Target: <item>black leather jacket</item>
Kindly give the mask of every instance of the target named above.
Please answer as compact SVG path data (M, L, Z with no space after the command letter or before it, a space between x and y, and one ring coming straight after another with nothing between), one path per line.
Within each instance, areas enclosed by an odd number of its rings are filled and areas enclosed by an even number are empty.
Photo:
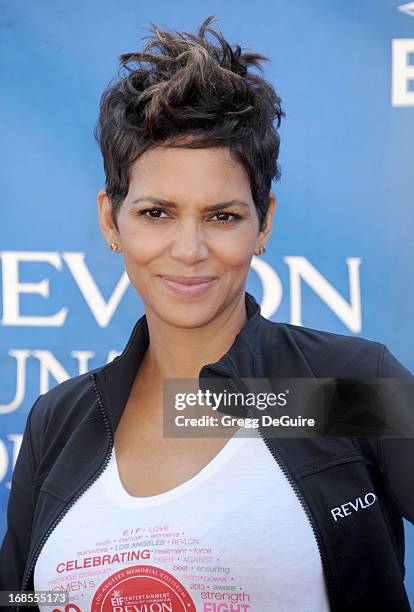
M320 437L310 438L264 438L265 443L293 486L311 523L319 549L332 612L359 611L405 612L411 610L404 586L404 533L402 516L414 523L414 438L351 437ZM149 342L147 322L144 314L137 322L122 354L109 363L59 384L37 399L28 416L21 447L14 470L8 508L8 528L0 552L0 590L33 590L33 573L35 562L47 538L66 512L103 471L109 460L116 427L127 401L132 383ZM317 378L351 377L371 379L413 377L383 344L356 337L330 333L284 323L272 322L263 317L254 296L245 293L248 320L225 355L216 364L206 364L199 372L200 377L218 376L256 378L278 377ZM369 492L375 492L376 502L339 520L334 519L330 509L365 496Z

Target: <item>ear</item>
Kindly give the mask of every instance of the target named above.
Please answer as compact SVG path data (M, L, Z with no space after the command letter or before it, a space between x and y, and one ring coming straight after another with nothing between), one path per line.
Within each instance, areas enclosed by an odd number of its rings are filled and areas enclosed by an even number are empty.
M102 233L108 245L114 242L121 246L119 233L113 223L111 215L111 202L109 197L107 194L105 189L101 189L98 193L97 197L98 215L99 225Z
M269 197L269 205L263 225L262 229L259 233L257 239L257 247L265 246L270 237L272 229L274 215L276 210L276 202L277 202L275 194L272 192L270 192Z

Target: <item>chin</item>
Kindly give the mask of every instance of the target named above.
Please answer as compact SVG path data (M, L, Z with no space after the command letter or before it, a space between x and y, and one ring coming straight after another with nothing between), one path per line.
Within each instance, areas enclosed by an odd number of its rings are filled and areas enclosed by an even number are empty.
M152 308L153 312L161 319L170 325L181 328L187 328L187 329L200 327L207 324L216 317L220 307L211 299L207 300L205 299L203 304L200 300L171 300L171 304L167 304L165 300L163 304L154 304Z

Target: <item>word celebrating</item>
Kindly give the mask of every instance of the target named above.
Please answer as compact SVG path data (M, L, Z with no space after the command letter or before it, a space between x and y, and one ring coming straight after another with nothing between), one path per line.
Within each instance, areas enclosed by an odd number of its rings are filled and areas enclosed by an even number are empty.
M92 567L96 567L104 565L112 565L116 563L127 562L142 559L150 559L150 549L142 549L144 550L136 551L124 552L111 555L102 555L91 557L87 557L58 563L56 569L57 573L65 572Z

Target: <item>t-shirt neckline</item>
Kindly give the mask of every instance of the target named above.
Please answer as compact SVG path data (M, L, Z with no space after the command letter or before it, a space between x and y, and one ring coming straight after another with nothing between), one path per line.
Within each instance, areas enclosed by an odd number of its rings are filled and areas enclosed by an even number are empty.
M123 485L120 476L116 459L115 448L113 445L111 452L111 457L107 469L107 482L108 486L107 491L115 504L125 507L149 507L166 503L178 498L191 491L212 476L232 458L246 441L248 439L239 434L245 428L240 428L219 451L212 460L193 476L176 487L156 495L151 496L139 497L129 494Z

